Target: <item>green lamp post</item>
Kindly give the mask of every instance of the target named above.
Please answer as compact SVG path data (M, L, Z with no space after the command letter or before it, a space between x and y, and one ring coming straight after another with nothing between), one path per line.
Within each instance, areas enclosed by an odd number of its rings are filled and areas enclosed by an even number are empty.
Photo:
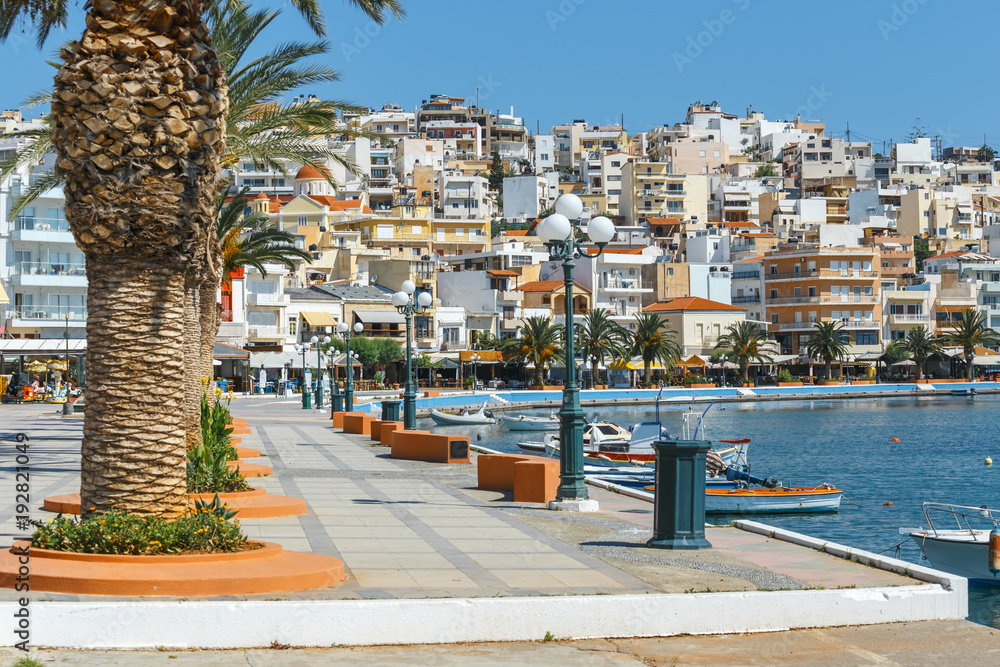
M352 334L351 329L346 322L342 322L337 325L337 331L344 337L346 345L346 360L347 366L345 388L345 410L349 412L353 410L353 379L352 374L353 364L353 360L350 349L350 343ZM363 324L357 321L352 328L355 333L361 333L363 330Z
M300 345L298 344L294 345L294 350L301 353L302 357L302 366L303 370L302 383L302 409L311 409L311 393L309 389L306 385L306 363L305 356L311 346L309 342L305 342Z
M414 313L421 314L429 308L433 301L430 293L423 291L414 298L415 284L409 280L404 280L401 286L402 290L392 295L392 303L400 314L405 315L406 331L406 383L404 389L404 430L416 430L416 414L415 409L416 390L414 386L412 374L412 318Z
M578 220L583 212L583 203L575 194L563 194L555 203L556 212L542 220L536 229L536 234L548 248L551 260L563 262L566 322L565 348L567 372L560 415L560 484L556 493L557 499L549 504L550 508L583 511L597 511L597 502L589 499L584 480L583 432L585 421L579 398L579 389L576 375L573 288L574 259L580 258L584 252L574 234L574 226L571 220ZM587 227L588 237L597 245L597 257L614 237L616 231L613 223L603 215L590 220Z

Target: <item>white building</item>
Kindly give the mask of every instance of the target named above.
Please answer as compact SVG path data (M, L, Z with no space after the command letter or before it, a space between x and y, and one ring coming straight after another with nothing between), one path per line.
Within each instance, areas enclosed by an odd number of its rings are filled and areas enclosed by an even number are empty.
M532 175L522 175L503 178L503 215L508 221L517 220L531 220L537 218L548 206L549 192L549 181L544 177Z
M536 174L541 174L555 171L556 166L554 137L551 135L534 135L534 165Z

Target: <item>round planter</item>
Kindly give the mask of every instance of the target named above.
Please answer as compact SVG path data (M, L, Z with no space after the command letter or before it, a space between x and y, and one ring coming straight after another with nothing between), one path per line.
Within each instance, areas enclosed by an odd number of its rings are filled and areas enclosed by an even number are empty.
M123 596L190 596L243 595L315 589L339 584L345 579L343 562L338 559L317 554L284 551L280 544L264 542L261 548L235 553L147 556L128 556L73 553L28 547L29 542L21 541L0 553L0 588L14 588L18 576L19 558L26 548L30 556L32 590L69 594Z
M222 502L238 513L236 519L265 518L300 515L307 513L307 505L304 499L268 493L263 489L252 487L250 491L218 494ZM80 495L75 493L44 498L43 509L51 512L80 515ZM195 499L210 501L215 497L213 492L203 494L190 494L192 507Z
M261 456L259 450L240 446L233 445L237 453L238 458L242 459L249 458L257 458Z
M230 461L226 464L232 468L238 467L243 477L247 478L269 476L272 474L272 467L263 465L250 463L242 460Z

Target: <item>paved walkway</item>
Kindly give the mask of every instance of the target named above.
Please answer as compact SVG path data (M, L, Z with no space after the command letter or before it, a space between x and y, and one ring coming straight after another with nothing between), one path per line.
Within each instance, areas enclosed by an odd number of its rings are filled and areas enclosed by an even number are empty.
M260 448L275 475L250 481L270 492L306 498L310 512L298 517L242 520L242 524L250 538L277 542L287 549L327 554L343 559L348 573L346 584L310 592L255 596L260 599L360 599L606 594L900 585L918 582L733 528L709 528L708 537L715 549L695 552L668 552L643 547L652 530L651 505L591 487L603 510L597 514L551 512L538 505L512 503L504 494L475 489L475 466L430 464L392 460L385 449L364 437L332 432L327 414L301 410L296 401L237 401L233 405L234 413L249 420L254 433L242 436L244 446ZM59 419L52 406L0 406L0 425L31 434L33 517L46 516L38 507L45 496L78 491L80 418ZM25 536L13 523L14 481L6 475L0 484L0 540L7 542ZM14 442L2 441L3 456L12 461ZM45 595L46 599L87 599L83 596ZM11 599L14 591L0 591L0 599Z

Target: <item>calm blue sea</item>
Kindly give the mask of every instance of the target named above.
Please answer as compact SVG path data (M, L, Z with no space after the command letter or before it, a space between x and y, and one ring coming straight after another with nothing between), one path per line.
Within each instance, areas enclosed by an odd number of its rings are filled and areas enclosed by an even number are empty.
M755 474L772 475L793 486L808 486L828 482L845 491L840 513L823 515L777 515L761 517L761 521L825 539L893 555L897 544L906 539L896 529L925 525L920 503L930 501L975 506L999 507L1000 447L997 436L1000 397L980 396L969 398L947 396L717 405L705 416L708 440L751 438L750 463ZM475 440L478 433L484 446L503 451L518 451L517 440L538 439L537 434L508 432L501 427L438 427L426 419L418 427L437 431L458 430ZM1000 628L1000 587L970 587L970 620ZM655 418L653 406L589 409L585 411L625 426ZM677 403L660 409L662 423L675 435L680 435L681 415L688 406ZM921 552L911 541L904 542L899 557L917 563ZM988 455L998 462L991 468L983 464Z

